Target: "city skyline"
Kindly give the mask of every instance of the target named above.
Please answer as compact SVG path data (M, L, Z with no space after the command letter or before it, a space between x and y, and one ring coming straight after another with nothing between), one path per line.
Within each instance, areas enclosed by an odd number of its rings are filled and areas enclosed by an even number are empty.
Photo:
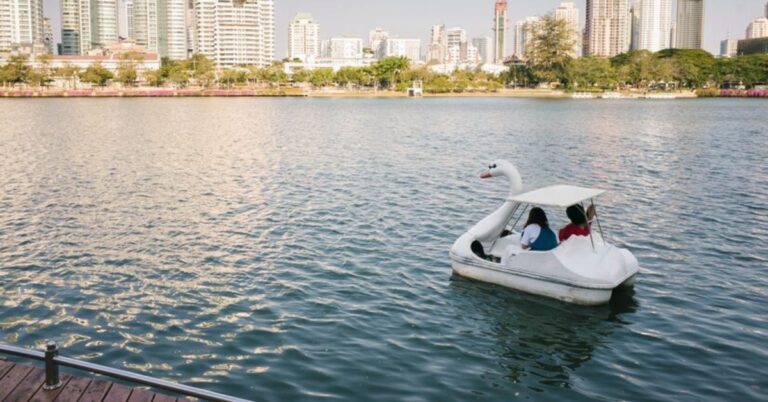
M428 42L430 28L437 24L444 24L448 27L461 27L466 29L469 37L493 37L492 25L494 0L486 0L486 4L454 0L439 1L440 9L436 9L434 1L407 2L403 0L392 0L380 5L350 0L329 0L321 2L309 0L278 0L275 5L276 58L286 57L288 53L288 23L300 12L310 12L323 28L321 36L324 40L333 36L350 35L366 38L371 29L381 27L390 32L392 37L422 39L423 44ZM761 0L733 0L727 4L711 1L706 4L703 48L713 54L719 54L720 41L727 37L739 39L743 37L747 25L756 18L764 14L765 2ZM508 15L510 26L514 27L515 22L530 16L543 15L554 10L562 1L556 0L537 1L531 0L520 0L509 4ZM55 42L61 42L60 0L44 0L44 16L51 18ZM514 39L513 28L507 34L506 53L511 54L514 50ZM581 11L580 26L584 28L585 6L586 0L574 0L575 5ZM118 1L123 11L123 0ZM409 13L403 13L402 9L408 9ZM677 1L672 1L675 9Z

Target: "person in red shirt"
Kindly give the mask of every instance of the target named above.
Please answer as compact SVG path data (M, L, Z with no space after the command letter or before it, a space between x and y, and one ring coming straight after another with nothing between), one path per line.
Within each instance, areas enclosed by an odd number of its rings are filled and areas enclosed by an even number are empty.
M559 242L563 242L572 236L590 236L590 226L588 220L589 215L594 216L594 211L592 206L590 206L589 210L586 214L582 206L577 204L567 208L566 213L571 222L560 230L558 234Z

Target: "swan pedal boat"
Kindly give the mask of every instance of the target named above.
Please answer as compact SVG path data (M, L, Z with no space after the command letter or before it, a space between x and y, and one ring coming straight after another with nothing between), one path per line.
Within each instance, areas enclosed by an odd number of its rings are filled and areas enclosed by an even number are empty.
M601 305L609 302L615 288L633 286L639 269L639 263L629 250L609 244L603 236L598 216L591 222L591 236L572 236L551 251L532 251L523 249L520 242L521 235L514 227L522 220L529 206L554 207L562 211L569 206L589 202L594 205L594 199L603 194L604 190L566 185L557 185L522 193L522 180L516 167L507 161L499 161L490 165L488 170L482 174L480 178L505 177L510 181L510 193L502 206L462 235L453 245L450 250L453 272L461 276L571 303L583 305ZM482 245L487 258L482 258L472 251L472 244L478 240ZM596 222L599 233L594 232Z

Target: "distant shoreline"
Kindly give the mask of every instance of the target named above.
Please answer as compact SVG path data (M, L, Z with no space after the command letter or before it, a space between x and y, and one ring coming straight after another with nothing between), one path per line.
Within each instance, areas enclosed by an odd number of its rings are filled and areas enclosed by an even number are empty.
M122 89L100 88L96 89L62 90L58 89L0 89L0 98L166 98L189 97L298 97L321 98L408 98L407 93L392 91L370 91L330 89L309 91L298 88L264 89L209 89L195 88L179 89L157 88L138 88ZM504 89L494 92L471 92L434 94L424 93L423 98L526 98L549 99L572 99L574 94L558 90L534 89ZM684 99L700 98L694 91L683 91L681 92L651 93L649 98ZM646 94L635 92L621 92L620 99L642 99ZM732 97L755 98L746 94L734 94L730 92L716 97ZM599 93L590 94L585 93L588 100L591 95L596 99L603 94Z

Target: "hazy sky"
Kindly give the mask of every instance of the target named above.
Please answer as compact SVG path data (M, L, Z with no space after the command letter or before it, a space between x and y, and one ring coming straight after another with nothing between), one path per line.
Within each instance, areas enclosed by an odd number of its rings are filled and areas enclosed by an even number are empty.
M355 35L367 40L368 30L380 26L389 31L391 36L427 39L432 24L445 24L450 27L458 26L467 29L469 37L492 36L493 0L280 0L276 0L276 32L277 42L276 57L281 58L287 56L287 29L289 20L298 12L311 12L320 24L321 38L337 35ZM706 0L704 41L705 49L715 54L719 53L719 42L730 33L731 38L743 38L747 26L753 19L763 15L767 0ZM561 0L509 0L511 24L528 16L545 14L557 6ZM44 13L53 19L56 41L60 39L59 14L59 0L44 0ZM583 28L585 15L584 10L586 0L574 0L580 11L581 24ZM508 41L511 50L513 38L511 32ZM675 15L673 7L673 20Z

